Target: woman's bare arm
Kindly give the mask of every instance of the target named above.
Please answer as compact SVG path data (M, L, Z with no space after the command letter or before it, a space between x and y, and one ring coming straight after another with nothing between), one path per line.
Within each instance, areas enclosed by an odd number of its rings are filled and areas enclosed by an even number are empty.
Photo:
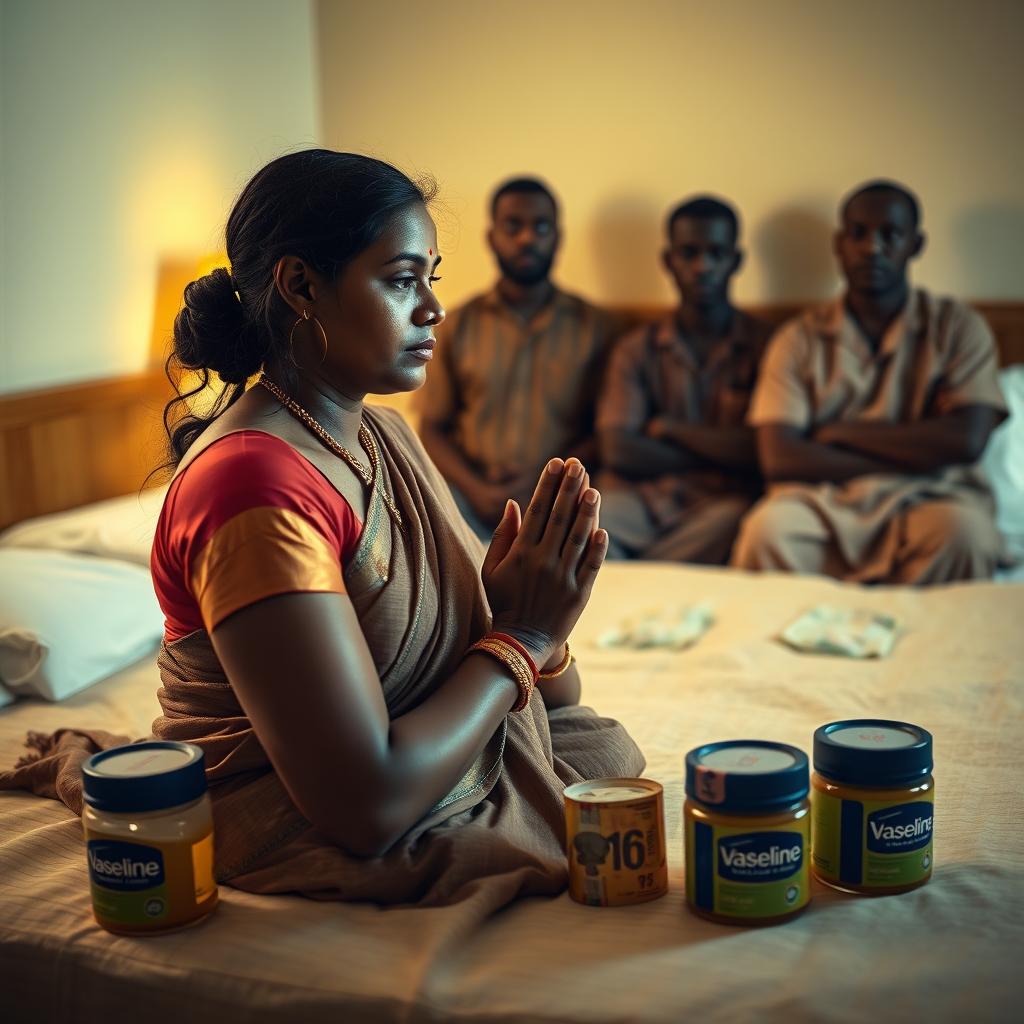
M496 730L518 696L515 681L494 659L479 654L468 658L431 698L406 715L390 722L380 681L351 602L344 594L305 593L273 597L237 612L212 631L215 651L256 734L300 811L327 837L357 856L373 856L385 850L451 788Z
M412 711L390 721L377 672L350 599L340 594L306 593L272 597L235 613L212 631L213 646L247 716L299 810L327 837L356 856L375 856L385 851L450 791L490 739L519 694L510 672L487 654L471 654L437 690ZM606 537L593 531L598 505L578 501L583 477L563 476L546 474L520 528L517 509L504 520L483 568L497 628L519 637L540 664L547 664L560 648L584 605L604 555Z

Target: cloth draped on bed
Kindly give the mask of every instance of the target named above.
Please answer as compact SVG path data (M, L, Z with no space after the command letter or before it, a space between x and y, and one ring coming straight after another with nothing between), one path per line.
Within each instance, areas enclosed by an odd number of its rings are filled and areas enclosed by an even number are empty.
M204 630L162 646L157 659L162 683L158 696L164 714L153 723L154 737L192 742L204 749L215 823L217 879L255 893L296 892L318 899L363 900L386 904L450 904L484 891L491 910L523 895L557 894L565 887L563 787L586 778L639 775L645 760L622 726L583 707L560 708L548 713L537 691L525 711L510 715L451 793L381 858L354 859L320 835L294 805L238 703ZM404 533L394 528L376 489L371 497L360 542L343 575L378 671L391 718L400 716L422 702L455 669L471 642L489 627L489 613L479 573L480 545L459 517L447 486L397 412L367 407L365 416L381 450L382 478L403 516ZM30 734L31 753L12 771L0 773L0 788L23 788L60 800L81 814L81 763L93 751L128 740L102 732L64 729L50 736Z

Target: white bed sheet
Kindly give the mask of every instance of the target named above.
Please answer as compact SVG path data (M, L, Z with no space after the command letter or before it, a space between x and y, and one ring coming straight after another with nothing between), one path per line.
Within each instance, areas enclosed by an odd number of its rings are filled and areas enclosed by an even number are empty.
M671 891L661 900L633 908L580 907L568 898L523 900L487 921L475 921L471 907L389 910L246 894L222 886L222 907L200 927L158 938L134 939L106 934L92 922L79 822L58 804L22 794L0 793L0 992L18 1020L107 1019L218 1021L556 1021L931 1020L1004 1020L1024 995L1020 964L1024 940L1024 841L1021 734L1024 723L1024 586L980 583L916 591L898 588L863 589L814 578L752 576L728 570L649 565L609 565L575 637L587 702L624 722L648 757L647 775L665 784ZM684 906L680 818L683 754L699 742L754 736L793 743L810 752L812 729L830 719L861 716L899 718L927 726L935 735L937 803L934 879L922 889L897 897L858 899L816 887L813 904L801 918L771 929L739 929L698 920ZM73 724L144 735L156 713L156 671L149 659L58 706L21 702L0 712L0 760L13 761L25 730ZM870 663L797 655L770 639L800 610L821 601L871 607L895 615L908 629L890 659ZM683 653L598 651L592 639L631 610L704 599L716 604L719 621L694 649Z

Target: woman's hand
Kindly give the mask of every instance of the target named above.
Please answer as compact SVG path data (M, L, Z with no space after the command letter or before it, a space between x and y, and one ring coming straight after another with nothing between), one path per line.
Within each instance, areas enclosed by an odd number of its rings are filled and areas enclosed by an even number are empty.
M514 500L509 502L486 555L481 574L492 612L494 627L515 636L529 649L538 667L546 665L561 649L588 601L594 581L607 553L608 534L598 527L599 493L589 486L589 477L578 459L554 459L544 468L524 518Z

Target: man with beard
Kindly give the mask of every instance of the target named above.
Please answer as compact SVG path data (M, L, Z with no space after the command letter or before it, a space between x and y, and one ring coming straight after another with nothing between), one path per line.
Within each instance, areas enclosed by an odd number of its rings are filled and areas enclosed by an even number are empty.
M754 432L743 423L770 327L732 307L729 295L730 281L742 263L743 253L738 246L738 216L730 206L709 196L698 196L676 207L667 218L667 244L661 258L680 295L680 306L661 320L628 334L614 347L598 406L597 425L602 457L602 524L609 533L612 553L618 556L719 564L726 563L741 519L759 495L759 477Z
M903 185L875 180L855 190L842 204L834 248L847 283L846 294L791 321L778 332L769 346L748 419L757 430L760 458L770 493L746 518L734 551L734 564L745 568L827 574L849 581L925 584L991 576L1001 551L991 494L976 464L992 431L1007 415L997 381L997 358L992 334L982 318L963 304L908 286L907 266L924 248L917 200Z
M488 241L502 274L495 287L450 313L438 331L438 354L417 397L423 444L448 482L467 521L481 537L489 539L511 497L525 510L541 467L553 457L574 456L586 465L597 452L592 438L594 401L611 329L608 317L587 302L556 287L549 278L560 240L557 201L547 185L534 178L517 178L500 185L492 199Z

